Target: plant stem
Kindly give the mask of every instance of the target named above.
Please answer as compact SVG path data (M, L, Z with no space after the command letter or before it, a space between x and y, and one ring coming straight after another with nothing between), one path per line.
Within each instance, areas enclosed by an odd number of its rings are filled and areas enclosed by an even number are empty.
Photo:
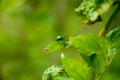
M91 80L95 80L96 78L96 73L94 69L92 67L92 73Z
M106 35L106 34L111 26L112 23L115 17L119 11L120 9L120 4L118 4L117 7L109 19L104 28L102 28L99 34L101 36L105 37Z
M99 35L103 37L106 37L106 35L109 29L110 28L113 21L115 17L120 10L120 3L119 3L116 8L115 10L109 19L104 28L103 27L101 31L100 31ZM109 58L107 58L106 63L106 64L102 73L97 80L101 80L105 71L109 64L109 60L110 62Z

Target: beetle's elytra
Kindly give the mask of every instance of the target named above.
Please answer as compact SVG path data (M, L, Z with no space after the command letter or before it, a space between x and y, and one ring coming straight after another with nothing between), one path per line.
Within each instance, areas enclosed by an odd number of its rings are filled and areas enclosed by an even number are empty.
M56 37L56 41L62 41L64 38L64 36L62 35L60 35Z

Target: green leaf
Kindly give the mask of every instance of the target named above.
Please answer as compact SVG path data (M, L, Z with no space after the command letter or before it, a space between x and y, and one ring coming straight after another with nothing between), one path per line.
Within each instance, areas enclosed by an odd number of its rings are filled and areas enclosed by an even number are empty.
M109 51L109 53L112 57L113 56L117 53L120 52L120 27L117 28L112 30L106 35L106 39L111 43Z
M106 63L104 59L102 59L104 58L97 54L92 54L90 57L92 67L94 68L97 74L98 75L102 73L104 71Z
M79 52L85 54L83 55L89 56L93 54L94 53L101 55L105 58L107 53L108 53L108 49L109 45L107 41L108 40L106 40L103 38L97 35L91 34L86 34L84 35L80 35L76 37L70 37L70 41L71 45L72 45L76 48L77 48Z
M54 77L53 80L73 80L75 79L64 77Z
M91 67L89 67L86 63L82 62L78 62L72 59L65 57L64 57L63 53L61 57L62 58L62 62L65 67L65 69L68 75L75 80L90 80L91 76L90 72L91 74Z
M53 42L51 42L45 49L46 52L54 52L59 50L63 48L64 47L64 43L60 41L61 42L55 41Z
M120 43L120 27L117 28L112 30L106 35L106 37L111 43L112 44L116 44L116 46L120 45L117 43Z
M67 79L67 75L66 72L64 68L64 66L60 65L55 65L50 67L44 71L42 76L42 80L53 80L54 77L66 77Z
M90 24L103 20L101 19L101 15L105 13L110 7L114 1L115 0L83 0L83 1L80 5L75 11L76 12L78 16L80 16L82 21L84 22L82 23Z
M91 34L86 34L88 35L82 35L75 37L71 37L70 39L71 45L72 45L76 48L77 48L81 55L84 60L91 66L95 69L97 73L101 73L104 69L105 61L106 61L106 57L108 53L109 44L108 44L107 40L106 40L103 38L99 36Z

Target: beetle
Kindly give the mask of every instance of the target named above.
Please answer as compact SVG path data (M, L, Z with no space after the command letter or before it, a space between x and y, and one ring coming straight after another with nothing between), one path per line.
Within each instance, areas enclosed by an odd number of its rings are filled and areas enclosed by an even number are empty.
M56 41L62 41L64 38L64 36L62 35L60 35L56 37Z

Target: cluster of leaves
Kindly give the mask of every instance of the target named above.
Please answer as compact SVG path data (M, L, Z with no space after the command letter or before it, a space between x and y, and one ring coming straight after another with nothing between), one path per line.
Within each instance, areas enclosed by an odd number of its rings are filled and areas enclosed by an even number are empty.
M50 68L46 69L44 73L43 74L42 79L45 80L59 80L57 79L62 80L72 80L72 78L67 78L68 76L65 70L64 66L60 65L56 65L52 66Z
M83 61L78 62L78 61L71 59L67 57L66 58L62 52L61 56L62 62L65 67L59 66L55 66L60 68L56 69L55 67L49 68L43 73L43 80L54 80L53 78L49 79L51 78L44 79L46 78L46 75L50 77L59 77L61 73L62 73L61 77L62 76L66 77L65 79L57 79L58 80L66 80L68 78L67 80L71 79L74 80L91 80L91 78L95 78L95 80L99 80L101 73L102 75L105 69L109 64L111 62L112 58L115 54L119 52L120 46L118 43L120 43L120 28L117 28L111 31L107 34L106 38L101 37L97 35L92 34L88 34L80 35L76 37L70 37L69 41L68 42L67 49L68 47L68 45L76 48L80 54L83 60ZM61 40L60 41L56 41L49 44L47 48L48 49L47 52L51 52L59 50L63 48L66 48L66 45L62 43L66 43L65 41ZM61 70L61 72L59 75L59 71ZM64 74L65 72L65 76ZM91 73L93 74L90 74Z
M49 68L43 73L43 77L49 76L49 74L52 78L51 79L47 78L42 78L42 80L96 80L100 80L103 74L107 67L110 63L112 59L115 54L120 52L120 27L117 28L112 30L107 33L106 36L103 37L98 35L92 34L85 34L74 37L70 37L69 40L70 41L64 41L64 37L62 36L58 36L56 39L56 41L54 41L48 45L45 49L46 52L53 52L59 50L63 48L68 48L71 46L72 46L77 49L77 50L80 54L81 58L81 61L77 61L67 57L62 53L61 55L61 59L64 66L63 68L62 68L65 71L62 71L62 75L60 76L58 72L53 71L54 70L56 70L56 68L52 69L52 70L52 71L49 71L51 68ZM106 0L108 1L102 0L86 0L81 3L80 7L76 9L76 10L78 14L81 18L84 23L88 23L87 24L96 22L100 20L102 14L105 13L114 2L114 0ZM61 70L60 66L57 71ZM55 72L55 74L54 76L53 73L54 72ZM59 78L56 79L56 77L60 77ZM65 72L65 76L64 74Z
M113 0L84 0L79 7L75 10L77 14L77 15L81 17L82 21L83 22L87 24L93 24L94 23L102 20L101 17L101 15L107 11L113 3L115 1Z

